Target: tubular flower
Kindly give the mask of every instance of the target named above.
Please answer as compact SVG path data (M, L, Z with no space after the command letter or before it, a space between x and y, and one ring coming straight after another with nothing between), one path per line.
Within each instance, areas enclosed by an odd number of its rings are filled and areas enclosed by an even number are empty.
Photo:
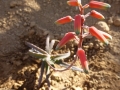
M74 29L76 34L79 35L81 30L81 24L82 18L81 20L81 15L79 14L80 15L76 15L75 18L74 25Z
M112 36L109 34L105 32L101 31L99 32L102 33L105 38L108 39L112 40Z
M108 43L108 41L105 37L98 29L93 26L92 26L88 28L90 29L89 30L90 34L94 36L102 42L106 43L107 45Z
M64 37L62 39L58 44L56 47L56 49L58 49L65 45L69 40L77 38L76 37L74 32L69 32L67 33L66 33Z
M90 1L89 6L91 8L103 9L107 9L111 7L109 4L102 2L94 1Z
M85 73L88 73L89 69L88 67L88 63L86 57L85 52L82 48L78 48L77 55L79 58L83 69Z
M71 6L80 6L81 4L80 0L70 0L66 2L68 3L67 4Z
M74 19L72 17L68 15L69 16L66 16L57 20L58 21L54 21L56 22L54 23L59 25L67 23L72 21Z
M92 10L90 14L91 16L96 18L99 19L105 19L105 17L100 13L94 10Z

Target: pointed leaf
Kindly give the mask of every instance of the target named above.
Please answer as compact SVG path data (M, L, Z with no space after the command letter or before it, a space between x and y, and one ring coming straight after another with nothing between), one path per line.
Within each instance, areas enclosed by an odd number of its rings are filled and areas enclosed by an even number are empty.
M94 1L90 1L89 6L91 8L103 9L107 9L111 7L109 4L102 2Z
M89 69L88 67L88 63L86 57L85 52L82 48L78 48L77 54L79 58L83 69L85 73L88 73Z
M105 17L100 13L94 10L92 10L90 14L91 16L96 18L99 19L105 19Z
M60 54L51 56L52 59L55 60L59 60L67 58L70 56L70 50L68 53Z
M79 68L75 66L72 66L70 69L74 71L84 72L83 69ZM66 68L71 65L63 62L59 65L65 67Z
M40 53L47 54L49 54L47 52L33 44L28 42L25 42L25 44L31 48L32 48L40 52Z
M90 34L94 36L102 42L106 43L107 44L108 44L108 40L106 39L102 33L100 33L100 31L96 28L93 26L89 27L89 30Z
M55 43L55 40L52 40L50 44L50 50L52 50Z
M68 15L69 16L66 16L57 20L56 22L55 20L55 24L59 25L68 23L72 21L74 19L72 17Z
M73 39L77 38L75 37L75 33L73 32L70 32L66 33L64 37L62 39L58 44L56 47L56 49L58 49L65 45L66 43L72 39Z
M42 59L47 57L47 54L45 54L33 52L33 50L29 50L29 52L28 53L32 56L36 58L41 58Z
M49 34L46 39L46 44L45 48L48 53L50 53L50 46L49 48L50 44L49 46L50 37Z

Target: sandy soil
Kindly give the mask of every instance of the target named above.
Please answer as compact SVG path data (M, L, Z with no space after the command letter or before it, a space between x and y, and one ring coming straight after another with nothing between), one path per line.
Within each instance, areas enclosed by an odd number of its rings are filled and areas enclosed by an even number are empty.
M27 54L28 48L23 42L28 41L44 49L45 44L45 40L48 33L51 35L51 38L60 39L65 33L69 31L73 31L73 23L66 24L61 26L56 26L53 22L64 16L69 15L73 16L79 12L75 7L71 7L66 4L66 0L10 0L0 0L0 6L0 90L9 90L13 89L18 90L37 90L38 77L40 72L39 73L39 68L41 64L39 60L31 57ZM119 33L120 27L119 22L115 21L112 23L108 22L110 18L114 19L115 17L120 16L120 0L99 0L104 1L111 4L111 9L104 11L99 11L106 17L105 22L107 22L110 28L109 32L113 37L113 39L108 46L103 46L97 41L93 39L86 39L83 46L86 52L89 62L90 72L87 76L86 74L69 70L61 73L59 72L53 72L50 77L51 85L53 90L120 90L120 31ZM66 62L70 63L72 61L72 57L76 50L76 46L72 41L67 44L69 49L73 52L71 56ZM93 25L98 21L90 17L86 22L87 25ZM42 87L39 90L45 90L47 87L46 83L43 83ZM85 46L89 47L90 43L94 44L94 48L86 48ZM83 4L89 2L89 0L82 0ZM80 67L79 60L74 64ZM67 49L65 47L62 52ZM89 9L85 13L91 10Z

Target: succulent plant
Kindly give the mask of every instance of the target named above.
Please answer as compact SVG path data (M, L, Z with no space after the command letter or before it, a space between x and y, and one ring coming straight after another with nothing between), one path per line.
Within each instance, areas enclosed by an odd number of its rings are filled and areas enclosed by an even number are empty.
M78 48L76 52L76 58L74 59L74 63L79 57L80 62L85 73L88 73L89 71L87 58L85 54L85 52L82 48L82 44L85 37L86 38L88 36L93 36L95 37L100 41L106 44L109 44L108 39L112 39L112 36L107 33L97 29L96 27L92 26L88 26L83 23L85 22L87 17L90 16L91 16L98 19L105 19L105 17L100 13L94 10L92 10L89 12L85 14L84 15L84 10L88 8L90 8L103 9L103 10L107 9L111 7L110 5L106 3L93 0L90 0L90 2L84 5L81 4L81 0L71 0L67 1L67 3L69 6L74 6L79 8L80 13L75 15L73 19L70 15L69 17L69 15L59 19L55 21L55 24L60 25L65 24L70 22L74 22L74 32L67 32L61 40L56 47L56 49L60 49L62 47L68 42L72 39L76 40L76 41L78 44Z
M40 69L41 67L40 76L38 82L39 82L38 87L41 87L42 78L44 73L44 70L46 75L46 80L49 87L50 89L49 75L50 77L50 68L51 68L55 71L61 71L59 72L64 71L69 69L69 68L73 70L83 72L83 69L79 68L75 66L74 67L72 62L71 65L64 62L62 60L70 56L70 51L66 52L68 53L60 54L52 55L53 47L55 43L56 40L51 40L51 43L50 40L50 36L48 35L46 39L46 43L45 50L42 49L31 43L27 42L24 43L31 48L28 53L32 56L39 59L40 61L41 59L41 65ZM57 69L55 68L55 64L57 64L63 67L65 67L65 69Z

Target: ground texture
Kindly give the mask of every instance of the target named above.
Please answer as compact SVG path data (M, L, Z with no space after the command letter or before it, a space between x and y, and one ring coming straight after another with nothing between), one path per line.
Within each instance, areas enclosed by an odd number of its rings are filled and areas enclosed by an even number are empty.
M61 26L56 26L53 22L64 16L69 15L73 17L80 12L76 9L78 8L68 6L66 3L67 0L6 0L0 0L0 56L0 90L8 90L12 89L19 90L46 90L47 86L46 82L42 85L40 89L37 88L39 73L40 75L39 68L41 64L40 61L34 58L30 57L27 53L29 48L23 42L28 41L44 49L45 47L45 42L47 34L50 34L51 39L60 39L65 33L69 31L73 31L73 23L66 24ZM106 11L100 11L104 15L106 19L104 21L107 23L110 30L106 31L114 37L108 46L104 45L95 39L91 38L92 39L85 39L83 47L85 49L89 63L90 73L87 75L83 73L72 71L70 70L62 72L53 72L50 77L51 86L53 90L120 90L120 5L120 0L99 0L104 1L112 5L112 8ZM69 48L71 51L71 57L64 61L69 63L73 60L73 56L76 50L76 46L73 41L68 43L66 48L64 48L57 52L61 53L65 52ZM98 21L91 17L84 23L90 26L95 25ZM83 5L84 4L89 2L89 0L82 0ZM80 67L79 60L74 64ZM92 9L89 9L84 12L86 13Z

